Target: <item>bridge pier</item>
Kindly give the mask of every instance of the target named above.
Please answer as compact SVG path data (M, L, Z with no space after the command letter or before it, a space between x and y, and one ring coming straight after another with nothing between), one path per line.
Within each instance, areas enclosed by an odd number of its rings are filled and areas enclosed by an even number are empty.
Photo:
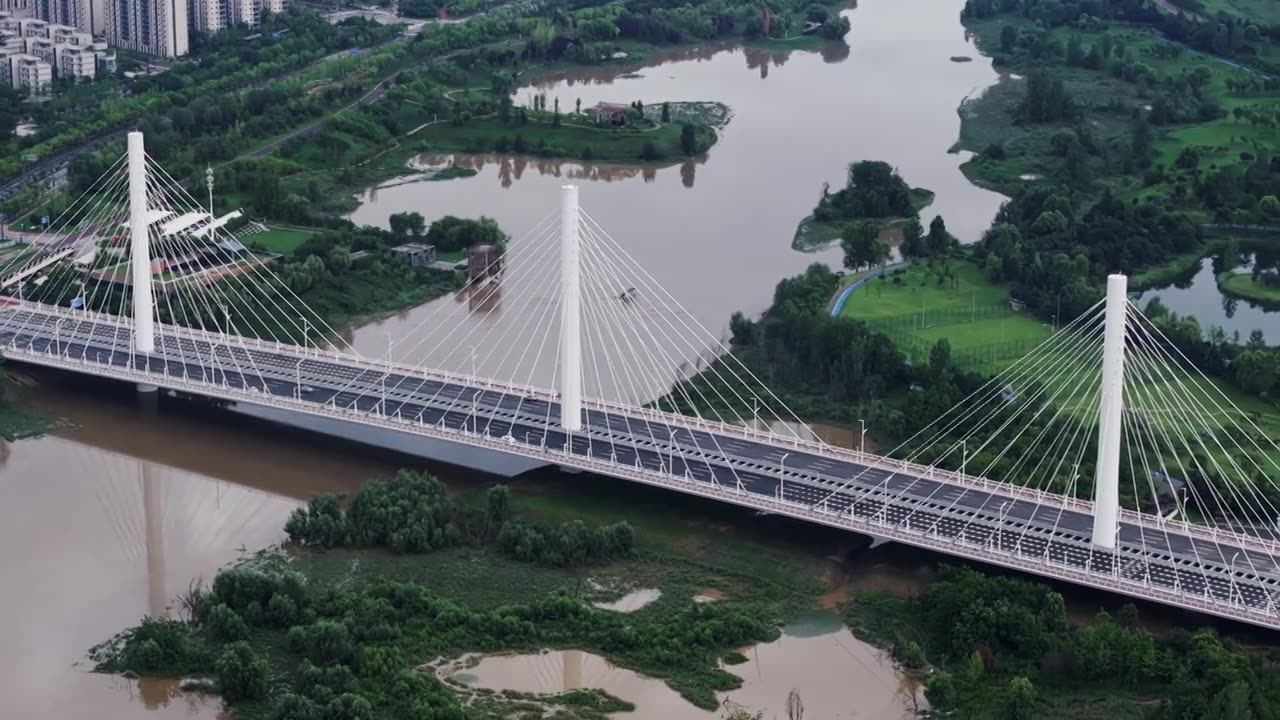
M1098 448L1095 479L1094 515L1092 543L1100 548L1115 549L1118 528L1120 448L1123 416L1123 397L1127 303L1127 277L1119 274L1108 275L1104 324L1104 340L1100 392Z
M560 242L560 299L561 309L560 393L561 425L564 430L572 432L582 430L581 307L580 268L580 227L578 187L574 185L564 185L561 195Z

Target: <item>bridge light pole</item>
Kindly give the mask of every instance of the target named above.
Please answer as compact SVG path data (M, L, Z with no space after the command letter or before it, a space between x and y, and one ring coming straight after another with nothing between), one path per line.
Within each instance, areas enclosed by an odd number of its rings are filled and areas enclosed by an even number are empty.
M578 186L566 185L561 188L560 249L560 294L561 316L560 339L561 343L560 396L561 427L568 432L581 430L581 396L582 388L581 347L580 231Z
M1118 528L1120 451L1123 410L1123 389L1126 331L1127 299L1127 276L1113 273L1107 280L1102 368L1100 382L1099 429L1095 482L1094 517L1092 536L1093 545L1107 549L1115 549Z

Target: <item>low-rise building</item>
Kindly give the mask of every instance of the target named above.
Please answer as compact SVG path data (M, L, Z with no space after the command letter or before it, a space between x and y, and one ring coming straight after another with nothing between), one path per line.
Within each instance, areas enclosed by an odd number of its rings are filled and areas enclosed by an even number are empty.
M414 267L426 267L436 260L436 248L432 245L422 243L412 242L392 248L392 252L402 258Z
M57 62L55 70L58 77L62 79L81 80L91 80L96 77L97 61L95 52L89 48L70 45L57 45Z
M24 39L17 31L0 29L0 51L22 52L25 48Z
M53 78L52 66L35 56L24 54L16 54L8 56L8 80L13 88L24 88L33 93L44 93L51 87Z

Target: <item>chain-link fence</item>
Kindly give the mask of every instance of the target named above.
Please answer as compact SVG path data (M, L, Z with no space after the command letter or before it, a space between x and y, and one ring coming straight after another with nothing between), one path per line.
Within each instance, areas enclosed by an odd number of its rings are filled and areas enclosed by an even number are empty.
M980 321L1012 318L1016 314L1007 304L996 303L963 307L925 308L921 312L869 319L865 321L869 328L887 336L915 363L926 362L935 341L921 338L918 333L929 329L974 323ZM952 361L957 367L970 368L997 361L1020 357L1036 347L1042 340L1038 338L1021 338L993 342L952 349Z

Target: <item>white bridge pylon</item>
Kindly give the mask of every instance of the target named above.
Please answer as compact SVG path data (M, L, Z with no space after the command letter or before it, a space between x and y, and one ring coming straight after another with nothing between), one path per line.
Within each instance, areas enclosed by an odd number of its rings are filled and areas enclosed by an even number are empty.
M686 308L581 206L577 187L562 187L556 211L468 273L471 278L456 296L429 304L399 338L387 337L385 354L360 353L301 300L317 261L281 260L252 251L252 235L238 237L144 153L141 137L130 135L128 149L35 246L0 271L0 348L12 360L305 416L426 447L437 441L655 486L1280 630L1280 536L1276 529L1280 449L1126 299L1123 276L1109 278L1107 297L983 383L963 379L966 397L896 446L879 453L831 446L818 439L742 358L775 351L802 383L807 362L793 338L766 323L752 327L759 345L733 350ZM852 382L838 389L868 425L894 418ZM876 388L865 368L849 368L849 377Z

